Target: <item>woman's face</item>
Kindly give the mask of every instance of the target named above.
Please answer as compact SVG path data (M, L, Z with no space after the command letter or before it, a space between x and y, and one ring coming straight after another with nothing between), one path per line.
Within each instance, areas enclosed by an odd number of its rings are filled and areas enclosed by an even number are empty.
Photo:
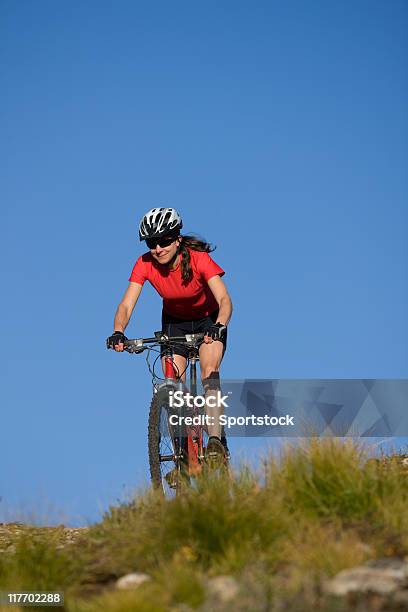
M168 245L167 242L171 239L169 238L168 240L164 239L160 242L165 246L161 246L158 242L154 248L150 248L150 251L153 258L161 264L166 264L170 262L176 254L178 246L181 240L181 237L174 238Z

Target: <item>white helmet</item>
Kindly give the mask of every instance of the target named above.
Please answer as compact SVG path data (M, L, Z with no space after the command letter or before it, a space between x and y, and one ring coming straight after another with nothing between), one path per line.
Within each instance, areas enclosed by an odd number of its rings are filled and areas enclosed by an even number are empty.
M140 221L139 230L139 236L141 241L151 238L156 238L161 237L174 231L182 228L182 220L177 210L173 208L153 208L146 213Z

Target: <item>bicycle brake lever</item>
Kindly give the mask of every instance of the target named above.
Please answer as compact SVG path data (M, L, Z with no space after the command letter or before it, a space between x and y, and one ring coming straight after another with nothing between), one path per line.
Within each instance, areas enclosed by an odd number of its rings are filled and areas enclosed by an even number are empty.
M194 345L195 343L196 342L203 339L204 335L203 333L195 333L191 334L185 334L186 342L189 345Z
M143 345L143 340L141 339L136 339L134 340L129 340L125 341L124 346L125 351L129 352L130 353L140 353L147 348L147 347Z
M137 353L135 354L141 353L148 348L146 347L138 347L130 345L126 346L126 344L124 350L130 353Z

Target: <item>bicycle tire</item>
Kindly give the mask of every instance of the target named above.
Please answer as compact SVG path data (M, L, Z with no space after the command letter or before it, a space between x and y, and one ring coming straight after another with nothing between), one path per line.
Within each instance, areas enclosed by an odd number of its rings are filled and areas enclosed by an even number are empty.
M148 423L148 452L151 481L154 488L161 489L166 494L166 488L164 482L165 478L165 474L174 469L180 472L180 467L181 461L175 458L173 461L167 461L164 467L162 459L161 446L164 432L163 430L162 417L167 419L167 409L169 405L169 401L168 390L162 389L153 395L150 407ZM169 435L164 444L167 456L173 454L176 456L177 452L174 441L170 435L170 430ZM177 489L177 486L173 488Z

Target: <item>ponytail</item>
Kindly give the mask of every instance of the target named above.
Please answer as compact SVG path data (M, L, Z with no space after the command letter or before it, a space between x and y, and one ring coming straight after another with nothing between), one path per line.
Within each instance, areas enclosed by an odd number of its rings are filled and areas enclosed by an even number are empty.
M190 255L188 248L194 250L208 253L214 251L216 247L214 247L209 243L192 234L190 234L181 236L181 241L179 247L179 251L182 257L181 264L181 275L183 280L187 282L192 278L192 270L190 260Z

